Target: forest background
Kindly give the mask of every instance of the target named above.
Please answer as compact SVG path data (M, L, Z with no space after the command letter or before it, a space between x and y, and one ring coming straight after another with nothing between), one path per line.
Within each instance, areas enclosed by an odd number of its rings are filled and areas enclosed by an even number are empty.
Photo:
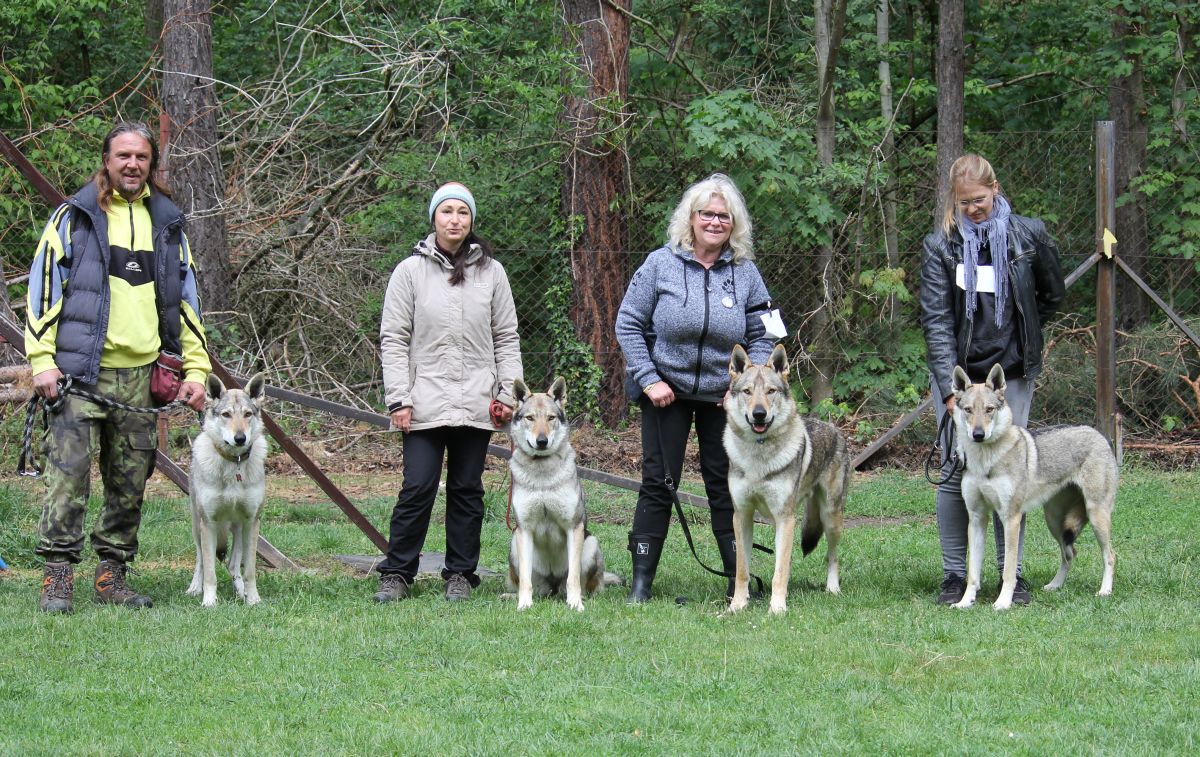
M921 240L934 224L944 167L965 150L989 156L1017 212L1046 219L1069 272L1096 250L1095 122L1112 119L1117 133L1117 251L1192 327L1200 329L1200 183L1195 32L1200 5L1162 1L1005 2L714 0L445 0L441 2L316 0L12 0L0 6L0 130L61 190L72 193L98 165L100 139L115 119L144 119L165 135L165 179L189 217L213 350L237 373L267 370L275 384L362 407L382 409L377 334L381 301L389 272L427 231L426 203L441 181L464 180L479 200L478 231L494 244L517 296L527 379L535 388L562 374L570 381L573 415L615 429L630 418L621 387L623 365L612 335L613 316L629 277L646 253L664 242L667 216L688 184L718 170L731 175L746 195L754 223L758 263L789 327L788 345L805 407L839 421L858 443L869 442L929 391L916 303ZM1128 439L1155 449L1185 447L1200 434L1200 354L1126 278L1119 297L1118 397ZM1063 316L1051 326L1035 416L1045 422L1095 421L1095 272L1072 286ZM8 161L0 162L0 255L18 319L27 267L50 209Z

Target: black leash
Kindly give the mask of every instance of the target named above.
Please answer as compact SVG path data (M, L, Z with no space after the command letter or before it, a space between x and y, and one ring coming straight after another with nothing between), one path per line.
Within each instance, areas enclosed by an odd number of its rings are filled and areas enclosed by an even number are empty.
M936 486L944 484L959 471L966 469L959 456L956 441L956 428L954 424L951 411L947 411L943 415L937 430L934 443L925 462L925 476L928 482ZM939 469L943 468L941 443L944 437L947 448L951 451L947 462L950 466L949 472L939 480L935 480L931 475L931 471L935 466Z
M36 394L27 402L26 418L23 434L23 446L17 469L17 475L36 478L44 471L35 459L32 447L32 434L39 404L42 408L43 429L48 428L48 413L57 413L64 407L68 394L73 394L103 407L131 412L157 414L188 405L181 400L175 400L161 407L141 407L131 405L73 386L73 376L67 375L58 379L58 395L54 400L48 401Z
M664 474L664 482L671 494L675 510L690 550L695 560L703 569L712 574L726 578L734 578L733 573L716 570L710 567L699 557L677 490L678 486L674 481L670 471L670 467L666 459L661 426L661 417L657 411L654 415L658 433L660 452L663 460ZM761 577L756 574L750 573L756 584L756 591L760 596L764 589L764 583ZM752 547L768 554L774 554L773 550L760 544L754 543Z

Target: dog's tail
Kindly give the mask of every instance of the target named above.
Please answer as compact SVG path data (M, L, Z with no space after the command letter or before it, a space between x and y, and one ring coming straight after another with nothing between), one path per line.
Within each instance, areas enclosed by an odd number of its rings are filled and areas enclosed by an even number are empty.
M1064 514L1063 525L1063 543L1068 546L1072 546L1082 529L1083 525L1087 523L1087 518L1086 511L1081 501L1077 506L1072 507Z
M819 517L811 517L806 517L801 536L801 544L802 554L806 556L815 549L819 542L823 532L823 528Z

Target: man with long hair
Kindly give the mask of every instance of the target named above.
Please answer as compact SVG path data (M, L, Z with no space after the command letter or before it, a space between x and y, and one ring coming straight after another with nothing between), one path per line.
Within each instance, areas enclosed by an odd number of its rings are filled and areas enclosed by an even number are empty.
M102 164L90 182L53 212L39 243L29 277L26 346L36 394L51 403L58 400L64 376L91 393L131 406L151 406L150 376L161 352L182 357L183 382L176 398L199 412L205 401L204 381L211 367L207 354L194 267L184 230L184 216L154 178L160 156L152 132L142 123L122 122L111 129L102 144ZM151 599L132 590L126 583L127 565L135 558L145 484L154 466L156 416L108 407L69 393L51 414L45 440L46 492L36 553L46 561L39 608L47 612L72 612L74 565L80 563L88 496L93 435L99 442L99 461L105 496L90 541L100 560L95 573L96 601L136 608L151 607Z

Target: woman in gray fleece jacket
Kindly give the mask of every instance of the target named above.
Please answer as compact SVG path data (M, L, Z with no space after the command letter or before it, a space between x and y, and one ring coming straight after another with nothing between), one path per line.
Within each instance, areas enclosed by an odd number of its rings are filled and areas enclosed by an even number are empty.
M629 539L633 575L628 602L637 604L648 600L671 517L672 493L665 482L668 470L674 483L680 480L687 438L694 423L699 441L700 467L711 509L711 524L725 571L731 575L734 567L733 507L727 484L728 460L722 444L726 416L721 404L729 385L728 364L734 344L745 344L754 362L766 362L773 345L759 316L769 310L769 294L752 257L752 226L742 195L727 175L715 174L689 187L670 219L667 244L651 253L632 278L616 319L616 335L627 363L627 382L637 391L642 414L642 481Z

